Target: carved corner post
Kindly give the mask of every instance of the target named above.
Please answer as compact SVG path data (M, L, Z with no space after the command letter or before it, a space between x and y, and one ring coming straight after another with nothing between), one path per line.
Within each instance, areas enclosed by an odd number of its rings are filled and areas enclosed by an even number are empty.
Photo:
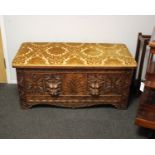
M120 104L116 105L115 107L121 110L126 110L128 108L129 100L129 99L131 95L131 91L130 93L131 89L131 82L133 81L131 81L133 74L133 70L128 70L130 71L126 71L125 76L123 77L125 80L124 79L121 87L121 93L122 95Z
M123 110L127 110L128 106L128 99L127 95L123 95L122 97L122 101L118 104L113 105L118 109Z
M20 99L21 108L23 109L27 109L31 107L32 106L28 104L26 100L25 86L25 82L24 73L23 69L18 69L16 70L17 74L18 88Z

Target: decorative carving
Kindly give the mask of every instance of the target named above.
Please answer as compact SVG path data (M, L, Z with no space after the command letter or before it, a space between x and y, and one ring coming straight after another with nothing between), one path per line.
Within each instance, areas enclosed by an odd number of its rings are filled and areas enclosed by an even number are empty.
M120 109L125 109L127 108L128 98L129 91L131 80L132 72L126 72L124 73L119 73L115 74L115 73L96 74L92 74L88 76L88 83L89 89L88 87L89 92L92 96L107 95L112 95L110 96L117 95L115 94L121 95L121 102L117 103L113 103L114 106Z
M58 75L46 75L45 78L46 88L48 92L51 96L56 96L60 95L61 83L61 77Z
M102 93L106 94L113 93L118 93L119 95L120 91L121 87L122 87L121 80L122 77L120 75L120 78L117 74L116 76L113 74L105 76L103 78L103 86Z
M96 95L103 94L101 95L108 94L121 94L123 89L124 90L127 89L130 84L129 80L131 77L129 74L127 78L125 74L116 74L110 73L112 74L92 74L88 76L89 89L90 93L90 94L95 96Z
M95 82L93 83L91 83L90 86L90 92L92 96L99 96L99 87L100 87L99 83Z
M111 73L113 74L108 74L103 76L103 82L102 93L105 94L113 93L116 94L121 94L123 91L123 89L126 93L126 87L127 89L130 84L129 79L132 77L128 74L126 74L129 76L126 76L126 75L121 73L117 74L115 74Z
M100 104L111 104L120 109L123 109L127 107L128 96L131 79L132 71L131 69L126 70L110 69L69 69L71 68L63 69L28 69L17 69L17 73L19 92L20 94L21 104L23 108L28 108L34 105L41 104L46 104L62 106L69 107L83 107L95 105Z
M82 74L78 73L66 73L68 74L64 74L63 79L63 95L83 95L87 94L87 74L83 73L85 74L80 73Z
M44 92L43 81L43 77L41 75L35 74L31 74L27 76L29 77L25 79L27 84L27 85L26 89L28 93L38 94L37 93L39 94Z
M102 75L97 75L99 74L95 75L89 75L88 78L89 89L89 93L93 96L99 96L100 94L100 89L102 85L103 79L102 80Z

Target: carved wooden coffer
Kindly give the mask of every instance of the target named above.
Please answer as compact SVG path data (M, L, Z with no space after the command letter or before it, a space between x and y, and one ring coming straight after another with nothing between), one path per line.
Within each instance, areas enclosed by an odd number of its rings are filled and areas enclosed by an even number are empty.
M78 43L23 43L13 62L13 67L15 67L17 71L17 78L20 98L22 107L24 108L28 108L34 105L45 104L68 107L83 107L102 104L111 104L118 108L123 109L127 107L133 69L136 67L136 63L129 52L125 45L121 44L104 44L84 43L86 44Z

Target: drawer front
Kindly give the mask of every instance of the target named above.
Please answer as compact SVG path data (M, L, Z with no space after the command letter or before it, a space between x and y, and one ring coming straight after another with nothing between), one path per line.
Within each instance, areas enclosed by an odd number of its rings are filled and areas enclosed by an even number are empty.
M69 107L71 103L72 104L80 104L84 105L85 102L89 103L96 102L100 103L101 102L120 102L123 95L128 95L132 72L129 70L92 70L94 71L86 70L72 70L74 71L66 70L49 70L25 69L22 74L24 79L24 88L27 102L40 102L44 103L48 102L60 104L66 103Z

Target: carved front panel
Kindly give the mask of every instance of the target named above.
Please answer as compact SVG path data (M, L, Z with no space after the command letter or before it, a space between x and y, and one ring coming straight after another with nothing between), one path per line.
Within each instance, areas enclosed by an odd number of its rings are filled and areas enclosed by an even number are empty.
M63 91L61 91L62 80L62 76L61 75L53 74L47 73L49 74L43 72L39 73L33 72L35 73L29 73L25 75L26 89L27 94L36 95L47 95L56 96L61 95L59 94Z
M51 104L70 107L80 107L93 105L98 104L112 104L118 107L123 107L123 105L126 105L129 91L130 81L132 74L131 70L101 70L59 70L45 69L47 70L41 69L21 69L23 74L22 76L24 83L19 80L19 84L20 92L24 92L24 101L29 103L29 105L33 105L42 103Z
M121 96L124 92L125 90L126 94L130 85L130 81L131 75L128 73L124 74L124 73L106 73L104 74L92 74L88 75L88 85L89 93L93 96L105 95L110 94L121 94Z

